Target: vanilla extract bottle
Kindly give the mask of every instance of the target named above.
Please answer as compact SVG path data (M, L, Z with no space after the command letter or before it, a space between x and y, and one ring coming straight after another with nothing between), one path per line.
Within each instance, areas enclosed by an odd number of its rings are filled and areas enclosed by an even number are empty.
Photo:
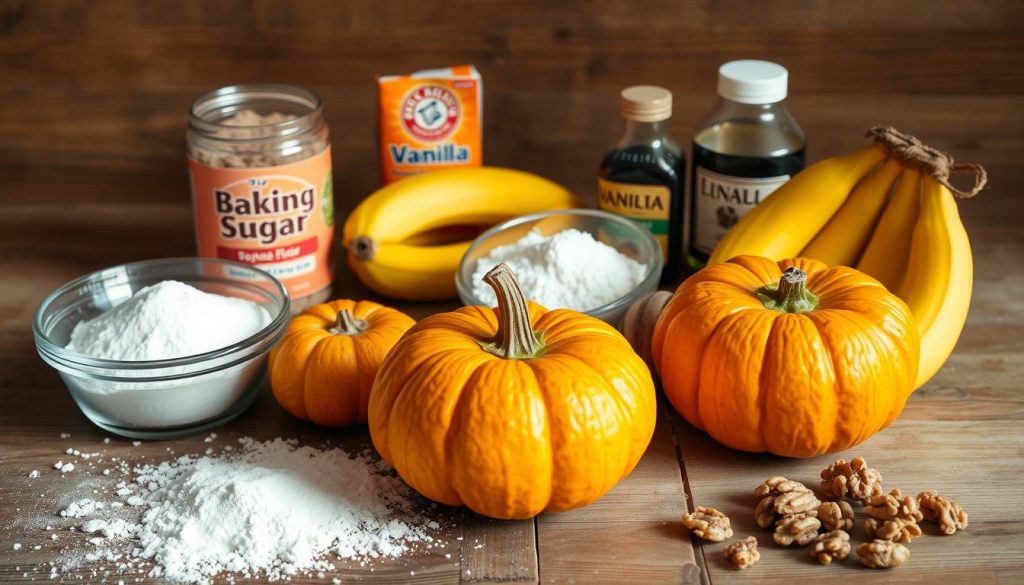
M601 163L598 180L598 205L600 209L628 218L649 229L661 245L664 259L663 281L673 280L678 274L682 263L683 203L683 191L685 183L685 158L678 143L667 134L667 122L672 112L672 93L665 89L653 86L633 86L621 91L619 109L625 121L625 133L605 155Z
M783 104L787 95L788 71L780 65L766 61L742 60L726 63L719 68L718 92L721 99L715 110L696 132L693 139L693 160L689 201L689 225L686 250L687 263L694 271L704 266L716 245L735 223L803 168L805 163L805 135Z

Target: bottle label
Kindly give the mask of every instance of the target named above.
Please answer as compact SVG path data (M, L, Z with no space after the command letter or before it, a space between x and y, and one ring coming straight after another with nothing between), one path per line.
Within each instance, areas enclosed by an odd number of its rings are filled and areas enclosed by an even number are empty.
M332 243L334 232L333 192L330 147L321 152L305 160L281 166L254 168L223 168L211 167L189 159L198 249L199 256L220 258L253 265L282 280L293 299L307 296L328 287L333 279Z
M697 165L695 173L694 195L696 199L695 227L692 242L694 248L709 255L728 230L755 206L765 199L775 190L790 179L790 175L760 178L735 177L714 172Z
M668 186L612 182L599 177L599 190L598 205L600 209L631 219L650 230L654 237L661 245L664 257L667 263L669 256L668 242L670 229L670 212L671 192Z

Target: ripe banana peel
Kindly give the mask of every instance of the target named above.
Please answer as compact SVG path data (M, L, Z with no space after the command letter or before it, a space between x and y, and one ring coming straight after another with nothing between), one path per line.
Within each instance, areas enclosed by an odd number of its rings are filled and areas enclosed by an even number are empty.
M923 180L919 214L911 239L910 255L904 280L896 290L897 295L906 302L916 320L921 340L921 356L916 388L922 387L937 372L952 352L965 323L970 303L973 283L973 260L968 236L959 215L956 201L949 189L929 176Z
M479 167L441 170L410 177L391 184L370 195L356 207L347 219L343 229L343 243L348 253L348 264L363 283L375 292L403 300L442 300L456 297L455 274L462 257L472 242L472 237L453 242L444 239L446 226L452 226L448 233L456 233L467 226L491 226L520 215L581 206L580 200L563 187L542 177L521 171L496 167Z
M827 159L806 168L751 211L727 233L709 259L709 266L745 253L778 260L798 256L816 258L832 265L852 265L876 278L905 301L916 319L921 339L921 359L915 389L925 384L941 367L954 348L966 320L972 292L973 264L969 239L958 213L957 203L947 180L951 172L975 173L975 186L969 193L957 192L964 199L980 192L988 178L978 165L954 165L952 157L890 127L876 127L869 131L877 144L847 155Z

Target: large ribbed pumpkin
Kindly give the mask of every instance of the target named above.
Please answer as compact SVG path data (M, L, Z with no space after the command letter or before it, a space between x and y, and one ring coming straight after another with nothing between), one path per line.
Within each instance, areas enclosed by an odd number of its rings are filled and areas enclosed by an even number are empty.
M425 318L406 333L382 364L369 400L369 427L375 447L409 485L432 500L453 506L464 505L481 514L500 519L529 518L541 512L569 510L595 501L634 468L652 438L656 415L656 400L652 377L647 367L615 329L592 317L571 310L547 310L525 300L508 266L499 265L484 278L497 292L499 308L467 307Z
M742 256L702 270L682 283L659 317L652 342L652 355L667 397L685 419L728 447L751 452L769 451L784 456L805 457L842 450L858 444L891 423L901 411L914 387L920 349L917 331L908 307L870 276L848 267L830 268L816 260L799 259L776 262L760 257Z

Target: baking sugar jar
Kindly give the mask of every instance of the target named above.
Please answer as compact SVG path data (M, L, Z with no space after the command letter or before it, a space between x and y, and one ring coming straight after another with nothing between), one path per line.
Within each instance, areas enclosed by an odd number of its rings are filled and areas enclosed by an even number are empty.
M197 98L190 107L187 134L188 164L193 198L198 254L255 265L283 281L292 299L293 312L329 299L334 273L332 245L334 230L333 193L329 136L319 97L305 89L287 85L251 84L225 87Z

